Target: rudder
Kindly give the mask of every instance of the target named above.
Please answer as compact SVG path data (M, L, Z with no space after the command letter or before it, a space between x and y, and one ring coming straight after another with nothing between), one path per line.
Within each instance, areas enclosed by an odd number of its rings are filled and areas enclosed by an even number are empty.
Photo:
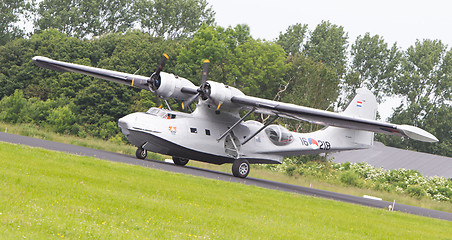
M376 120L376 114L378 105L375 97L371 91L365 88L360 88L356 90L356 94L352 101L351 101L343 112L344 115L358 117L362 118Z
M365 88L358 88L355 96L345 109L343 113L345 115L362 118L368 119L375 120L378 106L378 104L375 97L371 91ZM366 145L370 146L373 145L374 137L374 133L366 131L358 130L349 130L354 132L354 143L361 145Z

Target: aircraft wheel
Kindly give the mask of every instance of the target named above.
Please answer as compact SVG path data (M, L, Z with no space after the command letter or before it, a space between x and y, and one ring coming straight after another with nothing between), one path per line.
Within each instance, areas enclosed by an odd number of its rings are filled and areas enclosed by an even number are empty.
M173 156L172 158L175 165L180 166L185 166L189 161L189 159L178 157Z
M147 156L147 150L146 150L142 148L137 148L136 153L136 157L139 159L145 159Z
M235 177L246 178L248 175L250 171L250 165L248 161L243 159L238 159L234 161L232 167L232 172Z

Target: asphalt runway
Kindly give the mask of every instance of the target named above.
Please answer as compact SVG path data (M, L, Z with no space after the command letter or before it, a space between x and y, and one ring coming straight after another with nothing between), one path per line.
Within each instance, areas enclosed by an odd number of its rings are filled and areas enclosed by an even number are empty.
M148 159L144 160L140 160L133 156L116 153L94 149L33 138L0 132L0 141L37 147L51 150L64 152L84 156L90 156L115 162L120 162L130 164L172 172L186 174L225 181L257 186L270 189L296 193L311 196L319 197L377 208L386 208L393 203L391 202L376 200L311 188L277 182L249 177L244 179L233 177L232 174L203 169L189 166L184 167L176 166L170 163ZM394 210L417 215L452 221L452 213L445 212L400 204L396 202Z

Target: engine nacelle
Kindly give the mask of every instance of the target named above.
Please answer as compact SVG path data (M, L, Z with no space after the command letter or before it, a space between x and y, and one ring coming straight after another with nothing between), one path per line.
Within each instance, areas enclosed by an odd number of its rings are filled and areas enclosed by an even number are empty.
M182 87L187 87L196 89L196 86L190 81L184 78L176 76L173 74L166 73L164 72L160 72L160 77L159 81L155 86L157 89L153 92L160 97L164 99L168 99L173 98L177 100L185 100L189 99L193 95L181 92Z
M213 103L217 105L221 103L221 109L227 109L236 108L234 103L231 102L231 98L234 96L242 96L245 94L244 93L237 89L233 87L216 82L210 81L208 81L211 87L210 93L210 97L213 101ZM205 100L208 101L212 101L210 100Z

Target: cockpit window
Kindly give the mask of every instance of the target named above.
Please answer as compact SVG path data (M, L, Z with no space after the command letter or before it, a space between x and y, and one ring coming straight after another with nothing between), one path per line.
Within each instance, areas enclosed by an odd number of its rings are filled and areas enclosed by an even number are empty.
M289 144L293 142L293 135L285 128L279 125L269 125L265 130L265 132L272 143L278 146L288 145Z

